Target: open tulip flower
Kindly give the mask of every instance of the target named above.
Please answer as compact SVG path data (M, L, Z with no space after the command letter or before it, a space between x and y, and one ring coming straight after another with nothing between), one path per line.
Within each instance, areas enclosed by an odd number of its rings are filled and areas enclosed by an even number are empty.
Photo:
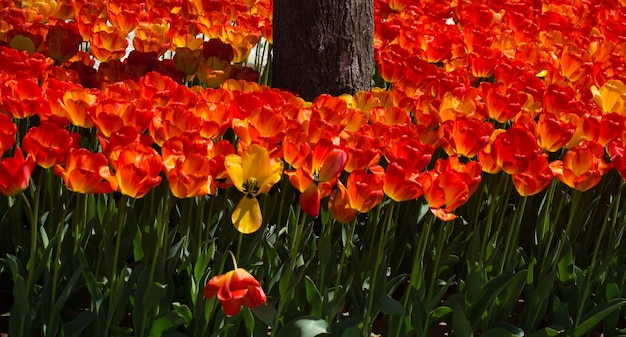
M340 173L342 172L347 161L347 155L345 151L338 146L334 145L327 139L321 139L315 146L315 148L306 155L302 165L297 164L297 169L286 173L289 177L290 183L301 193L299 199L300 204L303 210L313 217L319 215L320 205L320 201L331 193L331 189L335 184ZM304 147L310 150L305 143ZM299 161L299 159L294 159L294 161Z
M241 156L234 154L227 155L225 158L225 165L227 172L236 188L242 192L244 196L233 211L231 219L236 229L242 233L248 234L254 232L259 229L262 223L262 216L259 204L256 198L258 195L269 192L272 186L280 181L283 169L283 161L277 158L270 158L268 150L257 144L251 144Z
M223 311L227 316L233 316L240 312L242 305L251 308L259 306L266 303L266 296L258 281L252 275L242 268L237 268L224 274L216 276L210 279L204 289L204 297L211 298L215 296L219 299L222 305Z

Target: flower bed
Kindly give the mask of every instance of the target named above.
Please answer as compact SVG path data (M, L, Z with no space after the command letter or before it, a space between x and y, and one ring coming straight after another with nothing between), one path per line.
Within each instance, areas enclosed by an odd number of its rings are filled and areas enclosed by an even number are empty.
M626 132L626 13L620 1L423 2L396 0L375 0L375 89L337 97L321 95L309 103L292 93L267 87L272 68L262 62L272 50L271 5L270 1L0 1L0 281L0 294L12 293L8 332L12 336L267 336L369 336L375 320L388 336L422 336L443 329L456 336L585 336L596 330L608 335L625 335L626 247L621 242L626 226L624 191ZM133 51L126 57L128 32L133 32Z

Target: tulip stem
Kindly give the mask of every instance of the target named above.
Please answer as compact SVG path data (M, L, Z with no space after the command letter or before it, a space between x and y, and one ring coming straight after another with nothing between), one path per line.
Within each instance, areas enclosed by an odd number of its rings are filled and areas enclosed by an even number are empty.
M382 264L385 253L384 251L387 243L387 235L390 231L393 223L393 215L396 203L392 202L390 205L390 209L386 212L383 226L381 226L381 232L378 240L378 246L377 253L371 276L368 297L369 297L364 322L364 333L366 337L370 335L371 329L371 325L375 317L373 313L374 304L374 300L378 300L383 296L387 296L384 294L375 294L378 276L378 272ZM381 201L378 210L379 215L382 203Z
M234 268L232 269L238 269L236 257L235 256L231 250L228 250L229 255L230 255L233 262L233 264Z

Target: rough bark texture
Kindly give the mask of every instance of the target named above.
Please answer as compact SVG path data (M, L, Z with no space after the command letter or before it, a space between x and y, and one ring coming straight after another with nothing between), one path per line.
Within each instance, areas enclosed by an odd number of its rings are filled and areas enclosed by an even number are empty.
M372 72L374 64L373 57L373 0L274 0L273 25L273 50L272 83L274 87L293 91L305 99L310 100L323 93L337 95L370 89Z

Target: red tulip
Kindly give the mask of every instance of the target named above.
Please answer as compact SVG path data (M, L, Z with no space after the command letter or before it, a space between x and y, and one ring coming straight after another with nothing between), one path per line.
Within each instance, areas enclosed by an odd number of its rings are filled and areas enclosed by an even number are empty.
M10 116L0 113L0 157L15 144L17 131L17 126L12 121Z
M0 193L1 193L7 196L14 196L26 189L28 186L31 175L35 165L33 157L29 154L24 158L22 150L18 147L15 152L13 157L5 158L0 161Z
M38 165L44 168L49 168L58 164L64 163L67 155L71 148L77 147L79 136L77 133L71 133L67 130L58 126L51 122L45 122L40 125L29 129L23 139L22 146L27 153L31 154Z
M242 268L237 268L225 274L216 276L210 279L204 289L204 295L207 299L216 296L221 302L224 313L228 316L236 315L241 309L241 305L251 308L259 306L266 303L266 296L258 281L252 275Z

